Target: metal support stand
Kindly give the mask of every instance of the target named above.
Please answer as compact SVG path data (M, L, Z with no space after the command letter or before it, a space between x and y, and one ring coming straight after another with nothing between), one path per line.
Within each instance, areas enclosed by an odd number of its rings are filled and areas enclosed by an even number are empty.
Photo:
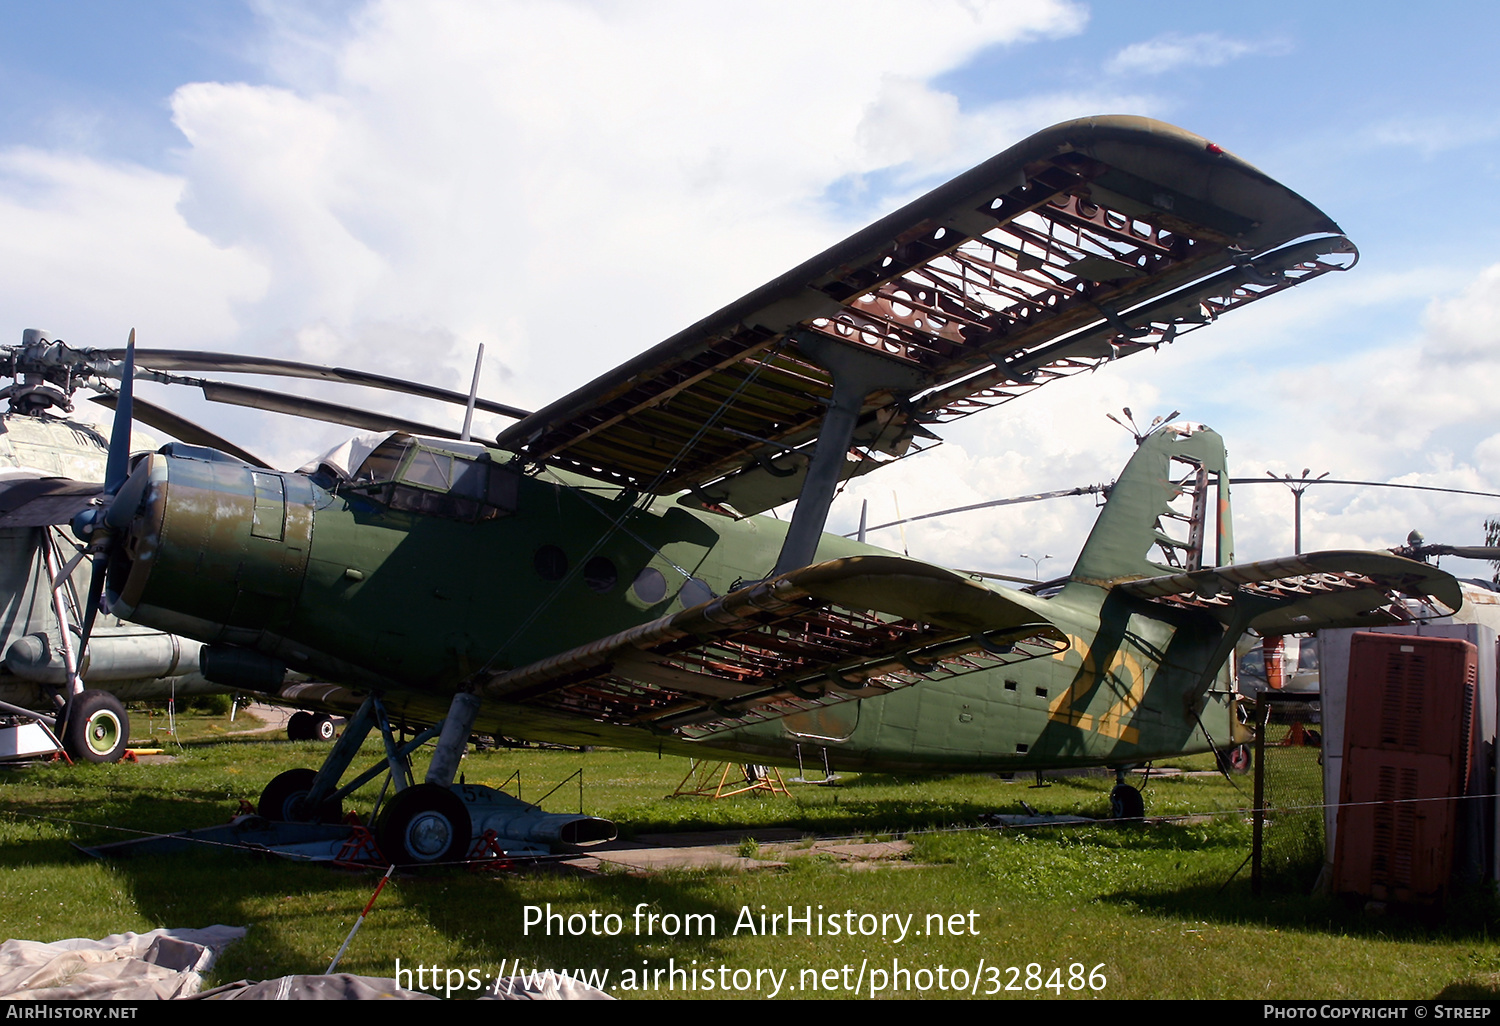
M753 775L746 773L742 781L729 781L730 769L744 764L692 759L687 775L669 797L703 797L717 799L754 791L775 794L790 795L777 768L764 766L755 767L759 772Z

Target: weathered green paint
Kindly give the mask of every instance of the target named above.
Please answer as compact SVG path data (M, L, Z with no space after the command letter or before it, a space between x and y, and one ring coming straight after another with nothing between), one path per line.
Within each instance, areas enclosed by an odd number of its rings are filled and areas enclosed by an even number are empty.
M514 512L471 523L389 508L348 483L330 489L302 475L285 474L286 526L281 541L256 530L260 472L230 462L152 456L152 490L130 536L133 557L120 601L138 621L208 640L252 647L302 672L382 691L395 711L418 721L440 719L454 690L479 673L523 666L683 608L682 587L695 578L718 595L771 572L786 524L766 517L735 520L658 499L642 509L612 487L550 472L517 480ZM917 685L890 696L726 732L698 744L511 703L486 702L476 729L535 739L723 753L777 762L794 762L797 748L827 747L835 767L912 770L1009 769L1131 763L1206 746L1199 720L1207 679L1227 694L1227 668L1205 676L1206 662L1223 630L1206 614L1171 610L1109 591L1109 583L1162 572L1145 557L1157 539L1156 520L1177 494L1167 467L1174 454L1223 472L1223 442L1209 430L1182 436L1166 430L1146 439L1119 480L1067 587L1052 599L996 589L1064 630L1072 644L1056 656ZM652 604L640 599L630 583L649 567L668 581L666 596ZM817 560L881 551L843 538L824 536ZM562 551L569 568L560 580L546 580L537 553L550 545ZM589 561L603 558L615 569L613 584L584 574ZM1222 710L1206 721L1219 740L1228 731ZM490 451L497 473L507 456Z

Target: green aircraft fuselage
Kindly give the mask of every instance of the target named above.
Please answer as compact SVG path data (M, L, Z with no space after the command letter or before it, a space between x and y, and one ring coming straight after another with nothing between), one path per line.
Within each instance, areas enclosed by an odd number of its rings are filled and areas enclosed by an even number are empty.
M227 674L241 686L256 687L255 673L278 664L381 695L392 714L428 724L443 719L453 692L479 676L533 663L719 596L771 572L787 525L768 516L737 519L659 498L651 502L575 475L519 473L499 450L416 441L397 434L343 474L326 465L315 475L257 470L209 451L181 447L152 456L147 492L126 544L130 560L111 567L115 609L139 622L194 638L244 660ZM1167 609L1110 592L1106 578L1149 576L1171 569L1144 561L1164 508L1181 494L1166 471L1172 452L1187 449L1215 474L1223 474L1223 442L1209 431L1148 439L1127 468L1069 583L1050 599L1008 589L994 589L1067 635L1068 647L1052 655L915 685L882 698L849 701L724 731L696 743L630 725L600 721L506 700L486 700L475 728L513 737L578 744L610 744L794 764L798 749L826 748L833 767L914 771L1003 770L1133 763L1210 747L1203 727L1221 744L1230 730L1224 712L1204 713L1209 698L1228 708L1229 670L1207 665L1223 632L1217 621L1197 611ZM825 534L816 560L883 553L872 546Z

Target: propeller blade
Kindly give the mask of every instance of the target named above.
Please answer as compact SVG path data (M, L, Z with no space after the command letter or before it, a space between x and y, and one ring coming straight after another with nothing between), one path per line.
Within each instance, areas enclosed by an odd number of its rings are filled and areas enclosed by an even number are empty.
M244 386L210 382L202 382L203 395L211 401L236 405L336 423L374 431L398 430L413 434L457 440L460 434L455 431L332 403Z
M124 369L114 416L107 459L104 487L105 494L114 495L124 483L127 477L132 417L135 356L135 329L131 328L124 359Z
M115 526L115 506L126 506L129 513L124 522L135 514L130 495L124 503L120 503L120 492L129 479L128 468L132 420L135 361L135 330L131 329L127 345L122 376L115 409L107 457L104 493L111 501L100 511L96 510L88 521L89 548L93 553L89 590L81 630L82 638L78 648L79 663L85 658L87 645L97 618L105 588L108 564L113 541L108 531L99 529ZM134 503L138 505L145 486L144 480L132 488Z
M121 530L129 525L136 515L149 483L149 471L143 462L127 479L104 512L103 520L108 527L115 531Z
M181 350L142 350L137 354L140 366L158 370L177 370L270 375L341 382L394 391L466 406L469 401L469 395L388 376L346 368L322 366L264 357ZM529 411L477 397L475 408L517 419L529 416ZM104 350L99 354L111 360L123 359L122 350Z
M248 464L264 469L271 469L268 463L226 439L193 422L137 396L133 401L135 420L189 444L206 446L236 457ZM93 396L90 401L114 410L117 405L116 397L112 395Z
M89 587L81 629L81 636L76 652L77 665L81 665L87 654L87 647L99 612L107 574L108 552L99 552L94 555Z

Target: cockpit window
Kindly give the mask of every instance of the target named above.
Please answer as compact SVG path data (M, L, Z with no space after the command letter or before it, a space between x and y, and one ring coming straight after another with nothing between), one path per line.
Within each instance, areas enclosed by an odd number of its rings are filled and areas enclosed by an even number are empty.
M519 474L495 462L484 448L473 445L474 455L431 448L410 437L397 434L385 440L365 457L356 471L354 481L372 497L396 509L471 522L515 513Z
M401 476L402 480L412 484L435 489L448 490L452 482L454 459L448 454L418 448L411 456Z
M355 470L354 479L357 483L380 483L393 481L407 450L414 444L414 440L402 435L393 435L370 452Z

